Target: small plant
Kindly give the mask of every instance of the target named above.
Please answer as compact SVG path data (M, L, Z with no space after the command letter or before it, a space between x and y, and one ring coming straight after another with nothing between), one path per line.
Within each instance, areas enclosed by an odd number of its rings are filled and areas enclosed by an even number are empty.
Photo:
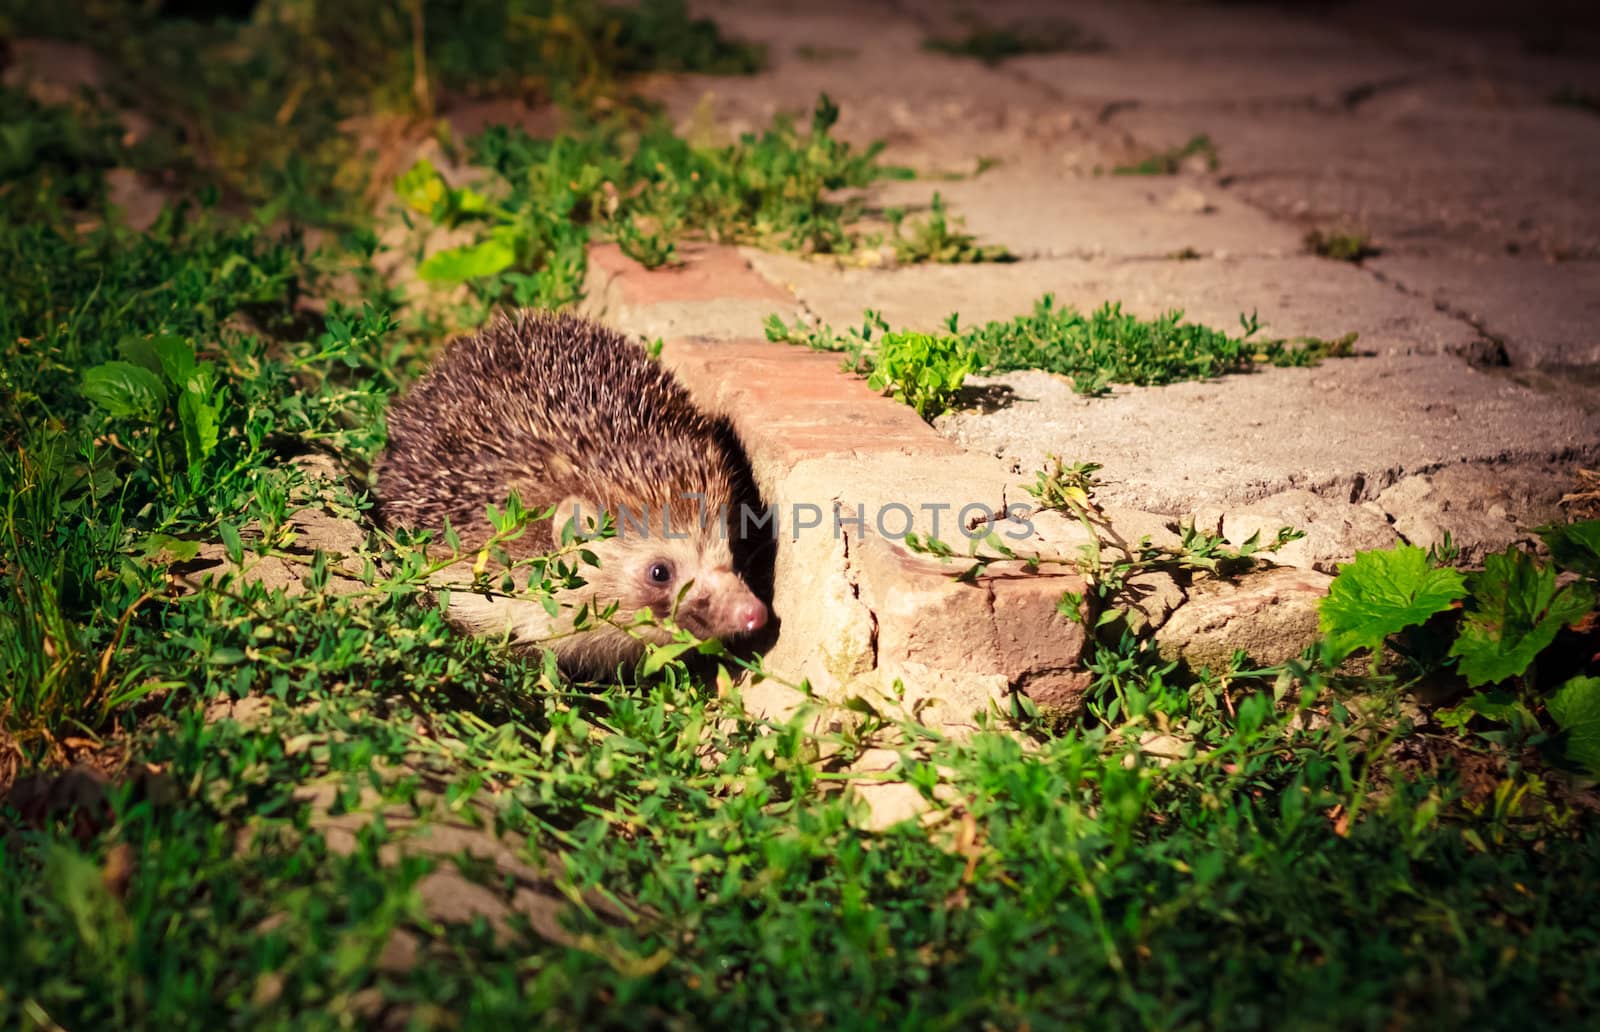
M221 412L225 401L213 363L197 361L192 345L180 336L164 335L146 339L130 338L121 347L126 359L102 363L85 370L82 387L84 395L114 419L132 421L135 433L149 431L155 438L154 455L158 476L170 487L169 470L185 469L189 488L199 487L206 462L218 445ZM171 445L164 426L175 421L182 447L181 453Z
M903 264L927 262L946 263L1006 262L1016 260L1004 246L976 244L976 237L959 229L964 220L949 217L941 195L935 191L927 218L911 224L909 234L903 234L906 213L901 209L892 209L887 212L892 231L891 241L897 261Z
M1170 312L1154 320L1144 320L1123 311L1119 303L1106 303L1087 316L1070 307L1058 307L1052 294L1043 296L1030 314L962 330L955 313L945 320L949 333L959 338L975 358L971 370L985 375L1034 368L1071 377L1075 391L1092 396L1105 394L1112 384L1156 385L1244 371L1259 365L1310 366L1326 358L1348 356L1357 337L1352 333L1333 341L1307 337L1290 340L1252 340L1262 328L1254 314L1239 317L1244 334L1238 337L1182 320L1182 312ZM770 317L766 325L767 338L849 355L847 367L862 373L871 369L872 338L891 329L878 313L868 312L862 327L840 333L827 326L787 326L779 316Z
M261 0L251 17L197 19L175 16L160 5L97 2L66 18L52 9L12 4L11 27L18 35L64 37L94 47L108 66L113 86L145 107L169 112L171 124L181 124L191 178L220 182L255 203L274 203L290 215L313 222L354 221L372 169L369 154L349 131L349 120L430 119L439 97L514 95L556 101L579 113L617 104L628 77L657 70L747 75L764 65L764 48L726 39L708 19L690 17L683 0L648 0L635 4L565 3L558 0L487 0L464 7L456 0Z
M1357 232L1341 232L1312 229L1304 236L1304 245L1311 253L1334 260L1356 263L1380 253L1366 234Z
M1550 101L1553 105L1570 108L1593 115L1600 115L1600 95L1567 84L1560 87L1550 96Z
M924 40L923 48L930 51L974 58L991 67L997 66L1007 59L1028 54L1073 52L1078 53L1093 53L1106 49L1105 40L1072 21L1060 17L1032 22L1001 26L973 19L962 36L932 36Z
M910 405L925 419L930 420L947 409L972 369L974 356L957 337L906 332L886 334L872 359L872 368L868 376L869 387Z
M1154 155L1132 164L1119 166L1113 169L1113 175L1173 175L1179 172L1192 157L1201 159L1207 171L1215 171L1219 164L1217 149L1207 134L1198 134L1182 145Z
M796 47L794 51L795 56L806 61L824 63L852 58L860 52L856 48L836 46L803 44Z
M610 121L548 140L494 127L472 142L475 157L502 181L494 188L450 187L430 163L421 161L397 180L397 191L408 208L440 227L477 226L477 240L430 255L418 269L423 278L439 283L467 283L485 306L503 303L556 307L574 302L583 284L587 240L615 239L628 255L651 267L674 261L678 241L688 236L782 248L803 253L849 253L858 243L851 226L862 213L860 198L835 200L836 192L905 174L876 162L881 143L858 151L831 134L839 109L824 95L814 110L809 133L802 134L783 116L761 135L747 134L727 147L695 147L676 135L668 121L656 118L641 133L622 121ZM950 246L941 208L940 236L931 243Z

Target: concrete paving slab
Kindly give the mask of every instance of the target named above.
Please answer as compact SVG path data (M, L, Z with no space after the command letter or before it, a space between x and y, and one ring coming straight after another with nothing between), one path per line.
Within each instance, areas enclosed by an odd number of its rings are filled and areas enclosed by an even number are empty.
M1386 277L1480 327L1503 342L1512 364L1539 367L1600 365L1600 262L1591 261L1551 263L1534 258L1459 256L1400 256L1374 258L1372 267Z
M1218 149L1220 176L1243 196L1281 218L1311 222L1341 220L1366 225L1391 250L1443 245L1503 253L1507 247L1573 256L1600 255L1600 119L1576 110L1548 107L1484 109L1461 105L1435 105L1419 99L1414 106L1390 108L1387 118L1291 109L1132 110L1119 113L1114 121L1155 151L1181 145L1196 133L1207 133Z
M886 141L885 159L927 171L970 171L979 156L1008 157L1045 152L1084 171L1113 160L1121 134L1096 124L1093 108L1065 103L1036 84L973 60L923 50L924 30L913 20L881 5L864 5L848 10L734 4L705 6L726 33L767 45L768 68L750 77L679 76L651 83L645 92L665 106L684 133L727 140L766 128L778 112L799 114L804 125L820 94L826 93L842 108L835 134L858 143Z
M1115 262L1068 259L981 266L913 266L890 270L846 269L820 262L747 251L758 271L792 288L809 313L839 329L860 324L864 308L881 311L893 327L935 332L953 310L960 313L962 326L1007 319L1029 312L1042 295L1053 292L1058 303L1089 310L1107 301L1121 301L1127 310L1150 318L1180 308L1188 319L1232 333L1240 332L1239 316L1256 310L1267 336L1337 338L1353 330L1360 334L1357 348L1386 354L1469 353L1480 338L1476 328L1437 311L1430 302L1403 294L1355 266L1310 256L1189 261L1168 260Z
M1005 24L1020 20L1067 17L1104 40L1110 52L1172 56L1218 56L1249 58L1274 55L1325 56L1359 52L1358 35L1311 5L1265 5L1136 3L1125 0L1072 0L1068 2L1041 3L1036 0L989 0L982 6L982 17L990 23ZM918 9L937 15L940 4L918 4ZM955 1L942 6L970 12L971 6Z
M1354 52L1348 55L1258 54L1247 60L1224 53L1177 57L1140 51L1097 54L1056 54L1021 57L1010 63L1019 74L1048 88L1064 99L1100 105L1125 102L1184 109L1220 105L1309 105L1336 109L1346 103L1346 98L1416 73L1414 64L1402 58Z
M972 179L945 183L918 181L888 183L872 194L875 204L906 207L915 221L926 208L935 190L980 242L1004 246L1022 258L1109 256L1163 258L1185 248L1206 256L1249 255L1288 256L1302 251L1301 234L1209 183L1174 177L1084 177L1044 163L1003 165Z
M1592 90L1600 89L1600 9L1591 4L1575 3L1521 5L1488 0L1466 3L1452 0L1354 0L1329 9L1327 22L1375 45L1503 83L1522 82L1546 91L1564 85Z
M935 425L963 446L996 455L1022 472L1042 466L1049 454L1103 463L1106 500L1159 512L1184 513L1208 506L1245 504L1293 488L1354 502L1368 501L1402 477L1461 463L1552 463L1600 456L1600 422L1579 406L1550 398L1497 374L1481 372L1449 357L1384 356L1331 361L1312 369L1270 369L1254 374L1154 388L1118 388L1110 398L1084 399L1060 378L1033 371L978 381L1011 389L1013 403L990 413L962 412L942 416Z

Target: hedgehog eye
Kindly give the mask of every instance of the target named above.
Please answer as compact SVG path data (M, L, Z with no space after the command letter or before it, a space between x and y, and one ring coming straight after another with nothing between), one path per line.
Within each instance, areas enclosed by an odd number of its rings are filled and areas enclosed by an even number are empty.
M671 582L673 573L672 566L666 562L659 561L652 564L647 573L652 583L659 585L665 585Z

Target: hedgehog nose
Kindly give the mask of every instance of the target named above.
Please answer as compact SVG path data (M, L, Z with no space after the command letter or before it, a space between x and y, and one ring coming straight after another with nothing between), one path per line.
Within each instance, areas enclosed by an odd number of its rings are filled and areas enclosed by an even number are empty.
M758 631L766 624L768 617L767 607L760 601L752 598L735 612L735 623L741 633L749 634Z

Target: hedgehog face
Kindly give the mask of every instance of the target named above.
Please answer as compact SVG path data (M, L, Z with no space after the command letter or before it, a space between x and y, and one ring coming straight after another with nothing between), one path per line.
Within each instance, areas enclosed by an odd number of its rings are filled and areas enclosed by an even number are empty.
M714 534L698 539L672 540L654 537L635 540L611 539L595 549L600 562L599 570L586 575L601 601L611 593L624 612L649 611L659 620L670 618L700 638L730 639L758 631L767 623L768 610L733 569L733 557L726 541Z

